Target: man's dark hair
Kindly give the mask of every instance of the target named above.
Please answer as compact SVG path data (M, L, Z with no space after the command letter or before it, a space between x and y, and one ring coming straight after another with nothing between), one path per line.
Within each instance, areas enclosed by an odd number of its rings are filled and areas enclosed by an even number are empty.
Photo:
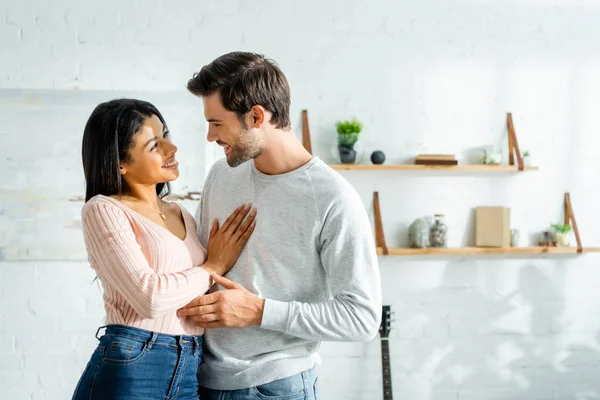
M273 60L266 59L263 55L247 52L232 52L221 56L205 66L188 81L187 86L188 90L195 95L204 97L219 91L224 108L237 114L242 123L244 115L249 112L254 105L260 105L272 113L271 124L280 129L286 129L290 127L290 90L286 77Z

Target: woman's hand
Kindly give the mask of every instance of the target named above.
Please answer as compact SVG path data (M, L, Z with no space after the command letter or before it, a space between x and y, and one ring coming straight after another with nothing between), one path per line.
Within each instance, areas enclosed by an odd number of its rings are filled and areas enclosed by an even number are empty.
M234 265L255 228L256 209L250 210L250 204L240 206L228 217L220 228L217 220L214 219L207 246L208 257L204 268L210 272L214 272L220 275L226 274Z

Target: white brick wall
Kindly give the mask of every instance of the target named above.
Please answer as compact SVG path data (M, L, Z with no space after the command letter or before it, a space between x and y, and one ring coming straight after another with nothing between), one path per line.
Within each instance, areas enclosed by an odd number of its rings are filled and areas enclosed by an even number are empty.
M174 190L180 194L201 189L204 174L218 154L203 139L205 129L199 101L185 92L184 83L198 68L224 52L241 49L262 52L278 61L291 82L293 128L300 133L299 110L309 109L314 153L331 162L335 120L357 115L367 127L360 143L367 154L378 147L385 151L389 162L401 162L418 152L458 152L470 157L477 146L506 143L505 113L512 110L521 147L531 150L541 171L519 175L494 175L345 172L370 210L372 191L379 190L388 245L406 245L406 228L416 217L445 212L450 228L450 246L464 245L472 240L473 206L501 204L512 208L513 225L531 236L562 218L562 193L570 190L584 245L599 245L600 139L596 132L600 117L600 45L600 1L501 1L302 1L127 1L5 0L0 8L0 338L0 399L67 399L95 343L93 335L103 317L101 293L85 260L78 218L83 187L79 146L84 122L96 103L119 96L135 96L153 101L166 116L186 167ZM598 254L575 257L381 258L384 298L397 312L390 343L395 398L417 400L583 400L600 398L600 312ZM382 398L379 342L323 345L320 381L324 399L370 400ZM183 203L193 211L195 201Z

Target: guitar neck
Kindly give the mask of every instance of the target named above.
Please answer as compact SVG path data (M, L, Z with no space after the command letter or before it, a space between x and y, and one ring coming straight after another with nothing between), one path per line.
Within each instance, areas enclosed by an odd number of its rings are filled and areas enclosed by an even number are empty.
M389 343L387 338L382 338L381 341L382 366L383 388L383 400L393 400L392 389L391 369L390 364Z

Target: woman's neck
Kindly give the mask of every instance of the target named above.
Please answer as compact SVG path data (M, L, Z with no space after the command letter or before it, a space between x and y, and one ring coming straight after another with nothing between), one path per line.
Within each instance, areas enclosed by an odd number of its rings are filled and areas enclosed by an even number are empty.
M132 200L136 202L143 203L155 208L160 206L160 200L156 192L156 185L151 186L137 187L136 186L130 187L129 191L122 194L122 198Z

